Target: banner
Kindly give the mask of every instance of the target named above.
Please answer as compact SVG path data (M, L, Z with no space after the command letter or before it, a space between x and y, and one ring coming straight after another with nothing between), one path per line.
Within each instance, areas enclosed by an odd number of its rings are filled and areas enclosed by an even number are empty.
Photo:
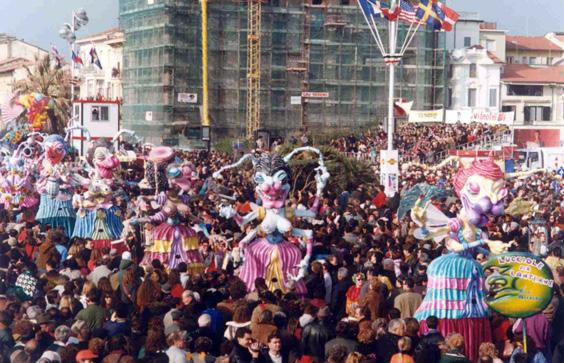
M554 279L549 266L542 260L536 256L529 253L513 252L491 257L485 265L484 270L487 277L485 281L486 294L486 303L493 310L507 317L518 318L524 318L534 315L543 311L552 299Z
M495 112L476 110L477 111L467 110L447 110L445 120L447 124L462 123L481 123L493 125L512 125L515 117L515 112Z
M419 111L410 111L408 121L411 123L430 123L443 122L444 109L439 110Z
M385 186L385 192L388 197L392 197L399 192L399 155L398 150L380 150L380 184Z
M196 93L178 93L178 102L181 103L186 103L195 104L198 102L198 98Z

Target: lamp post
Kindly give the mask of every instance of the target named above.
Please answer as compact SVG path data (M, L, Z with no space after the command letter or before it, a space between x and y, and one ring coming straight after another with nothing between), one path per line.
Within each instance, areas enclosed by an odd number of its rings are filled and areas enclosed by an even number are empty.
M71 114L74 114L72 103L74 100L74 62L72 59L72 55L75 51L75 46L76 36L75 32L79 30L83 26L87 25L89 21L86 11L84 9L80 9L77 11L72 11L72 19L70 23L64 23L59 31L59 36L63 39L67 41L70 46L71 50Z

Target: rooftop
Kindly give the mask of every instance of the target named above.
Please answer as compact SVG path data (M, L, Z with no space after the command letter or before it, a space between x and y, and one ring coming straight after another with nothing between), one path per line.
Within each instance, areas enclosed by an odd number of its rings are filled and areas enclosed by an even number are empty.
M9 72L27 65L30 65L32 62L26 59L22 58L10 58L0 62L0 73L2 73Z
M527 50L534 51L557 51L564 52L564 49L563 49L552 42L544 36L506 36L506 47L507 51L523 51Z
M552 84L556 83L559 84L564 84L564 66L536 67L520 64L508 64L504 67L504 71L502 75L502 81L509 83L519 83Z
M89 43L94 40L107 40L114 39L123 38L123 33L120 28L116 27L115 27L105 31L89 35L81 38L77 40L77 44L84 43Z
M496 56L493 52L487 51L487 54L490 59L496 64L505 64L505 62ZM471 49L483 50L485 49L483 46L479 45L474 45L468 48Z

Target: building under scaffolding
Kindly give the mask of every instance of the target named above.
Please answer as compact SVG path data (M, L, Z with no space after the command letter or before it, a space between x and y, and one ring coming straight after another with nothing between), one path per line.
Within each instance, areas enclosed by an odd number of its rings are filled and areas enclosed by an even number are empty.
M313 130L333 128L357 128L382 122L387 114L387 70L355 0L272 0L262 4L261 63L261 125L275 135L283 135L303 127ZM132 128L153 141L176 143L180 133L200 123L200 107L202 96L200 2L195 0L120 0L120 24L125 34L124 55L124 98L123 115L124 127ZM209 88L209 110L213 133L217 137L244 135L247 103L246 87L247 39L247 1L209 0L208 6ZM427 31L422 25L397 72L396 97L415 101L414 109L442 108L446 80L444 34ZM303 92L321 92L323 97L297 99ZM405 36L400 30L400 40Z

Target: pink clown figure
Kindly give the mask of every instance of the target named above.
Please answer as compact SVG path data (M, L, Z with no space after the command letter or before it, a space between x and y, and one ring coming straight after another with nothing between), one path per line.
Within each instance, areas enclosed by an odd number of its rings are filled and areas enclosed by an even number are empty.
M252 211L244 216L239 216L231 206L220 206L220 215L226 218L233 218L242 227L256 219L260 224L242 240L239 245L240 249L244 251L244 262L238 276L244 281L249 291L254 290L254 282L257 277L264 277L270 290L279 289L284 292L289 291L289 285L293 282L297 293L303 295L307 292L303 279L308 266L311 254L313 234L311 230L304 230L293 227L294 217L309 218L316 217L320 197L329 177L327 170L323 162L323 157L317 148L306 147L296 149L285 157L275 154L265 153L257 157L250 154L246 155L235 164L222 168L212 176L219 178L224 170L237 167L250 158L255 166L254 181L256 185L256 193L261 202L261 206L253 206ZM303 151L310 151L319 155L319 166L316 170L317 193L312 209L308 210L295 209L285 206L290 189L291 173L288 162L295 154ZM303 258L301 249L287 240L288 235L305 240L306 253Z
M430 316L437 316L440 322L439 329L444 336L452 332L461 333L465 338L466 351L472 361L477 358L478 348L482 342L491 341L491 329L489 321L489 311L485 302L484 283L484 273L482 267L473 257L476 252L497 254L505 251L509 245L502 242L490 240L480 228L488 222L488 216L500 216L504 214L504 199L507 194L503 170L491 159L473 161L469 167L461 167L454 178L455 190L462 202L462 208L456 218L450 219L429 202L423 205L422 198L418 199L411 211L411 217L421 227L414 233L417 238L427 240L433 239L437 242L444 240L449 253L432 261L427 272L428 278L427 293L423 302L415 314L415 318L423 322ZM487 244L489 252L480 247Z

